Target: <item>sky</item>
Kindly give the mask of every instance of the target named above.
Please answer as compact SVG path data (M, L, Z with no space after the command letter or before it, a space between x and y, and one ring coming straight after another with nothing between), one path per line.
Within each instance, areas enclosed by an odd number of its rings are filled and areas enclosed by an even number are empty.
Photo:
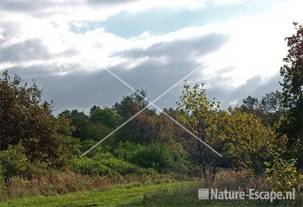
M303 23L303 0L143 0L0 0L0 71L8 70L12 74L17 74L27 81L35 80L43 90L43 98L54 103L55 114L65 109L79 109L87 112L93 105L110 106L133 92L110 74L107 70L111 71L135 88L146 90L149 99L153 100L194 69L198 71L186 79L189 84L204 82L209 98L216 98L225 107L240 104L242 99L249 95L260 97L269 92L280 89L279 82L279 71L287 51L285 38L294 32L293 22ZM181 83L157 102L160 107L175 107L182 89Z

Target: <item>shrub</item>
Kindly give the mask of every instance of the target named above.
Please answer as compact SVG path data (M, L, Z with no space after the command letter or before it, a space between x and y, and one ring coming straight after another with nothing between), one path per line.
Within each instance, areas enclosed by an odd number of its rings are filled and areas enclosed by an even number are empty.
M128 162L121 159L118 159L112 156L113 157L102 157L102 153L101 155L98 155L93 158L96 162L98 162L103 165L111 169L112 171L117 172L122 175L124 175L138 172L140 168L140 167Z
M188 165L188 163L186 160L184 155L180 154L169 149L161 145L157 144L153 144L153 145L146 146L142 146L133 151L132 156L126 158L129 160L129 161L144 168L151 168L156 170L159 172L167 172L170 170L172 170L180 172L185 171Z
M113 150L113 155L114 155L119 158L129 161L132 161L134 156L136 156L137 152L140 151L144 151L146 148L146 146L140 144L136 144L128 142L121 142L117 145L119 146Z
M77 158L72 161L72 170L77 173L85 175L105 175L109 173L110 171L110 169L106 166L105 166L98 162L90 158L86 157L81 157L83 158Z
M0 161L4 178L7 179L14 176L26 176L28 173L29 163L27 158L24 152L24 148L20 145L16 145L14 146L10 146L7 150L0 152Z
M90 158L86 157L80 158L75 159L72 163L72 167L74 171L81 174L92 175L102 175L115 174L115 173L123 175L141 172L142 170L141 168L131 163L124 160L113 157L113 155L109 153L99 153Z
M297 170L295 166L295 160L292 160L288 161L281 158L275 158L272 164L267 163L267 167L265 172L265 176L268 183L272 188L274 190L284 191L288 191L292 189L293 188L297 188L303 180L302 177Z
M1 201L5 196L6 198L6 190L5 179L3 173L3 169L1 165L0 167L0 197Z

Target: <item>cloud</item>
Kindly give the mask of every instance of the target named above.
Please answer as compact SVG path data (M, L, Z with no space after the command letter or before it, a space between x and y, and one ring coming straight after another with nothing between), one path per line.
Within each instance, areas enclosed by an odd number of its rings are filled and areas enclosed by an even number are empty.
M28 16L48 18L54 20L66 21L70 22L75 21L79 22L84 21L104 20L112 16L123 12L130 14L155 9L196 9L205 7L205 5L210 4L218 5L236 3L240 1L236 0L176 0L172 3L171 1L155 0L152 1L148 0L42 0L38 1L30 0L25 1L17 0L0 0L0 10L3 17L15 13L22 14Z
M88 0L88 3L96 5L109 5L124 4L131 2L136 2L140 0Z
M46 46L38 39L30 39L22 42L21 42L7 46L0 47L0 62L11 62L15 63L21 61L28 61L38 59L45 59L49 58L50 55Z
M207 89L207 93L210 97L215 98L221 102L223 107L225 108L229 106L241 104L242 100L248 96L262 97L263 96L267 93L282 89L279 83L282 80L277 72L272 78L266 79L263 78L259 76L255 76L247 80L244 84L237 87L232 87L229 85L220 85L218 86L214 85L211 87ZM220 82L220 78L215 80L211 80L210 82Z
M128 49L117 54L127 56L128 60L122 63L109 68L111 70L134 87L138 89L142 89L147 90L150 98L154 99L176 82L183 78L187 74L199 66L202 69L196 74L196 78L203 71L204 67L202 64L193 62L194 55L205 55L214 52L223 45L227 41L227 37L223 34L209 34L200 36L193 39L181 39L168 42L163 41L155 43L148 47L141 53L134 52L142 49L136 48ZM60 111L65 108L79 108L86 110L94 104L99 105L112 105L124 96L132 92L105 70L90 70L94 72L84 72L81 65L77 64L66 65L65 71L76 71L76 72L71 72L64 75L59 75L61 68L54 64L44 64L38 64L34 66L24 67L17 66L10 68L10 72L19 74L27 80L31 80L34 76L41 87L47 85L44 90L46 95L45 99L52 100L56 103L55 108L56 112ZM158 103L162 106L174 106L176 100L180 93L181 86L179 86ZM146 60L129 69L129 64L135 61L142 58L142 54L147 57ZM158 61L163 56L167 56L167 61ZM191 79L196 79L194 75ZM81 74L77 71L82 70Z
M94 104L101 105L105 104L109 105L131 92L103 69L108 68L112 70L136 88L146 89L152 98L156 97L190 71L198 67L202 69L188 80L194 82L201 81L205 82L210 96L216 97L223 102L225 106L239 100L247 95L260 95L265 92L279 87L276 83L278 78L277 73L286 48L284 37L292 31L291 21L302 19L301 1L293 0L274 6L272 10L256 15L244 16L228 21L207 23L203 25L182 28L162 34L147 31L139 35L128 38L118 36L101 27L98 23L120 13L131 15L135 13L156 10L160 12L182 10L197 10L206 11L209 5L217 7L228 4L240 4L239 0L190 0L177 0L173 2L166 0L125 0L104 1L70 0L56 0L32 1L2 0L0 4L0 71L7 68L12 72L17 72L29 80L36 78L42 87L46 84L45 92L48 99L53 99L56 104L55 108L56 112L66 107L86 109ZM180 86L159 101L160 106L173 106L180 93ZM92 27L92 21L98 22ZM72 30L75 26L79 31Z
M25 1L15 0L3 0L1 1L0 2L0 8L1 10L10 11L18 11L27 12L31 12L44 8L48 7L52 5L52 1L45 0L37 1L29 0Z
M197 55L202 55L210 53L210 52L219 48L227 41L228 37L223 34L208 34L192 38L168 42L163 42L157 43L147 48L137 48L120 52L117 54L125 57L130 58L155 57L161 57L163 56L172 58L170 61L177 61L188 58L193 57Z

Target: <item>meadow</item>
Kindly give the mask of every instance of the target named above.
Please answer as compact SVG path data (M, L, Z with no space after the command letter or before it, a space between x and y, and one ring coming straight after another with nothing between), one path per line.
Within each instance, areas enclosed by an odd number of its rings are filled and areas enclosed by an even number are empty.
M196 183L188 182L175 182L171 183L152 184L136 185L122 185L109 188L105 190L94 190L71 193L61 196L41 196L21 198L0 203L0 207L16 207L20 206L35 207L43 206L48 207L92 207L96 206L101 207L238 207L279 207L302 206L302 203L297 202L279 203L260 202L238 201L204 201L198 200L197 193L197 189L198 185Z

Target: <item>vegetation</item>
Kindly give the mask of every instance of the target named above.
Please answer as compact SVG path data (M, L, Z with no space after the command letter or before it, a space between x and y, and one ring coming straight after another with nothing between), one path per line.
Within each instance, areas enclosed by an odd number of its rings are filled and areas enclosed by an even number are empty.
M127 96L110 107L93 106L88 114L77 110L66 110L56 116L52 112L52 104L42 100L42 91L34 84L25 83L18 75L11 77L6 70L0 78L0 194L3 199L26 195L43 194L47 195L60 194L86 189L97 188L100 183L105 186L121 183L125 179L132 176L138 179L145 176L148 180L170 174L174 179L198 177L202 180L212 183L217 182L218 172L245 170L256 184L261 177L266 186L274 189L285 190L298 187L302 183L303 133L303 26L296 24L297 33L287 39L289 48L288 55L284 60L285 64L281 69L283 91L270 92L261 98L248 96L241 104L233 108L221 109L219 102L208 98L203 84L192 85L185 83L177 108L164 109L165 113L158 113L153 109L147 108L146 91L139 91ZM146 109L108 139L84 156L80 156L136 113L145 108ZM169 119L166 114L175 119L197 136L193 137ZM141 191L139 186L138 194L126 193L125 197L137 199L150 190ZM222 154L223 158L219 157L201 143L206 142ZM41 198L40 202L48 202L49 206L57 205L53 198ZM231 174L223 179L232 182ZM71 203L73 195L64 197ZM36 192L28 192L27 188L36 189ZM152 191L158 186L146 187ZM31 205L32 200L23 200ZM159 198L151 196L151 201ZM103 192L105 199L108 192ZM24 189L20 192L13 189Z
M37 197L28 197L0 203L0 207L26 206L30 207L43 206L47 207L68 206L74 207L81 206L101 206L106 207L113 206L132 206L134 202L140 202L145 194L154 192L159 190L170 189L174 188L183 183L169 183L167 184L154 184L138 186L118 187L111 188L107 190L103 191L88 191L80 192L69 194L63 196L58 199L58 197L47 197L43 196Z

